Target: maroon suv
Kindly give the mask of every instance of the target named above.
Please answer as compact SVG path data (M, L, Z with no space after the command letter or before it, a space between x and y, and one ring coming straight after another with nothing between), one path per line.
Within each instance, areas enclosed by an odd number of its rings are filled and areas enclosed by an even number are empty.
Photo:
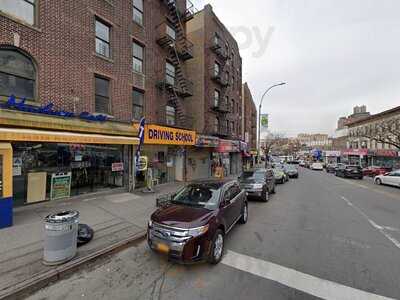
M203 181L190 184L171 196L169 201L155 212L152 215L148 225L148 242L151 249L168 255L169 259L183 263L189 263L206 260L213 264L217 264L222 259L225 237L237 222L246 223L248 218L248 208L246 192L242 191L237 181L227 180L223 181Z

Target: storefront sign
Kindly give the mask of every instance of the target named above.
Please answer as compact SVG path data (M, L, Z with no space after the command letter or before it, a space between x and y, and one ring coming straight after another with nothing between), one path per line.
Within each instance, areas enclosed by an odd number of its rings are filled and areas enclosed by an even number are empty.
M393 150L377 149L379 150L375 150L374 153L375 156L384 157L396 157L398 156L398 152Z
M219 153L228 153L233 151L232 142L228 140L220 140L220 142L217 150L218 150Z
M206 147L215 148L219 146L219 138L208 136L198 136L197 138L196 147Z
M21 166L22 164L22 158L20 157L14 157L13 160L13 166Z
M369 151L367 150L369 149L350 149L346 150L343 150L342 153L343 156L368 156Z
M5 104L1 105L1 107L9 109L13 109L26 112L58 116L67 118L71 118L76 117L85 120L103 122L108 120L107 116L103 115L94 115L87 112L83 112L78 115L72 112L62 111L53 110L54 104L51 102L44 106L38 107L26 104L25 103L26 100L24 99L17 103L15 96L11 95L8 100Z
M323 154L325 157L339 157L341 156L341 152L339 151L324 151Z
M112 172L119 172L124 170L124 166L123 162L119 162L117 163L112 163L111 168L112 168Z
M71 172L66 173L52 174L51 181L51 188L50 199L52 200L71 197L70 196L71 184Z
M170 145L195 145L196 141L196 132L174 128L155 125L145 125L145 136L144 140L145 144Z
M22 167L20 166L13 166L13 176L21 176L22 174Z

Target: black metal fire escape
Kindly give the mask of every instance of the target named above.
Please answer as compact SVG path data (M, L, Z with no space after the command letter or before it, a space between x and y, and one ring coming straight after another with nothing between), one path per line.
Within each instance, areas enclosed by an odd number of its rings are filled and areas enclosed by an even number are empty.
M176 0L161 0L168 8L168 19L169 23L165 22L159 25L160 34L157 41L160 46L168 51L168 58L175 68L175 76L173 84L165 79L158 83L158 87L168 92L168 105L175 107L176 113L177 125L184 127L191 127L191 123L185 113L184 107L180 97L186 98L187 97L193 96L193 83L187 79L184 73L183 62L189 59L193 58L192 50L193 44L188 41L186 37L186 33L182 22L189 20L191 15L187 10L182 14L176 4ZM174 38L167 34L167 26L171 26L175 32L175 36Z

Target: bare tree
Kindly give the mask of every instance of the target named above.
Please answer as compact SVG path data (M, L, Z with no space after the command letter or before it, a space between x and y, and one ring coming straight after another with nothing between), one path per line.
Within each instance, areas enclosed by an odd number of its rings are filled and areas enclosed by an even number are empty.
M285 139L285 138L284 134L280 133L270 133L264 138L263 143L263 149L265 154L268 155L273 147L276 145L281 144Z
M396 117L398 118L393 118L384 120L363 128L359 128L356 132L356 136L366 138L372 141L375 141L379 143L386 144L393 146L400 150L400 117Z

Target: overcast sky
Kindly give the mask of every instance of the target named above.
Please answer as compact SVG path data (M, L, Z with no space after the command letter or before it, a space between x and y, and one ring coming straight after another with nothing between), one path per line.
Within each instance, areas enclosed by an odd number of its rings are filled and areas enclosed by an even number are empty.
M201 9L206 3L210 3L221 20L231 31L240 43L243 60L243 80L248 82L257 106L266 87L285 80L288 85L274 89L265 99L262 112L270 114L270 130L292 136L301 132L333 134L339 116L351 114L353 106L366 104L371 114L400 105L400 0L394 0L209 0L195 0L196 8ZM260 51L267 42L266 51Z

